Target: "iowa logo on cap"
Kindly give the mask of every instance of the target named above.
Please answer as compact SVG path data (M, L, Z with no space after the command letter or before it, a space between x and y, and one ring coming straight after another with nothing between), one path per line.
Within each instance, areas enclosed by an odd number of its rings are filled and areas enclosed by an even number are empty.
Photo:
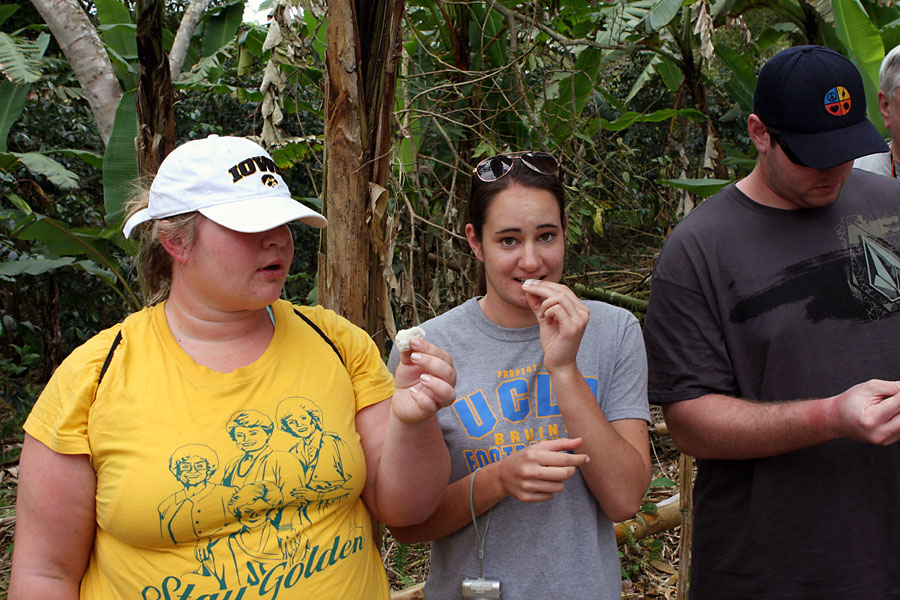
M277 174L277 169L273 160L266 156L259 156L245 159L227 170L233 176L233 184L246 177L258 172L263 172L262 183L270 187L274 187L278 185L277 178L267 173Z
M851 100L849 91L844 86L836 86L825 93L824 102L825 109L832 115L837 116L842 116L848 114L851 108Z
M278 186L278 181L273 175L269 174L264 174L261 178L262 183L268 187L273 187L273 188Z

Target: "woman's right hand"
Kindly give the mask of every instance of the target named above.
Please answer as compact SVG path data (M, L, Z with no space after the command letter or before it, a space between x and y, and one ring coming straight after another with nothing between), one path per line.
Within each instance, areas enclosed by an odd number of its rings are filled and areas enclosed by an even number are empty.
M588 455L570 453L582 445L582 438L561 438L539 442L513 453L498 463L500 484L505 495L514 497L523 502L539 502L549 500L564 489L564 482L576 473L576 468L590 461Z

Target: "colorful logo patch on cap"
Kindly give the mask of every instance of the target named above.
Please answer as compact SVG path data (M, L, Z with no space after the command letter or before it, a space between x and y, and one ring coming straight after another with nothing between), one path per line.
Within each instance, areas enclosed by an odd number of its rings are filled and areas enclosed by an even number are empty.
M848 114L851 108L851 100L849 91L844 86L836 86L828 91L825 95L824 100L825 109L832 115L837 116L842 116Z

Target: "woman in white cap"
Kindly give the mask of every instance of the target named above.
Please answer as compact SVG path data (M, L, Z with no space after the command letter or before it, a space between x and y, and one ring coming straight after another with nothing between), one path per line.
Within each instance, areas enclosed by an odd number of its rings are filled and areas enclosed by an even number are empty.
M372 517L394 526L415 523L434 511L449 478L449 459L434 415L454 399L455 370L448 354L421 339L413 343L412 354L392 379L371 339L362 330L322 307L299 307L279 298L294 252L288 221L324 228L325 218L292 199L269 154L247 139L213 136L181 145L164 160L145 198L130 211L123 232L139 231L142 248L139 261L148 306L80 346L59 367L28 417L20 465L15 552L9 595L10 600L89 598L197 599L388 598L389 588L373 533ZM246 484L265 483L266 511L235 517L229 506L239 489L218 465ZM317 407L315 424L300 410L286 423L276 423L279 404L288 399ZM250 409L265 427L234 427L234 416ZM254 546L242 545L240 533L253 520ZM302 456L291 452L299 436L309 437Z

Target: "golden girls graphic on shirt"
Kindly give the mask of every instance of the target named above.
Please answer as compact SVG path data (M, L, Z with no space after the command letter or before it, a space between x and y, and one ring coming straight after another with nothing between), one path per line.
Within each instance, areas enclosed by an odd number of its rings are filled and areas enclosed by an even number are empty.
M193 544L196 570L165 579L160 588L149 586L144 589L144 598L181 597L173 592L189 590L191 586L208 591L212 586L223 591L222 599L242 597L251 587L259 597L279 586L312 576L363 548L363 528L354 523L324 547L311 543L307 531L315 517L313 511L323 512L352 493L348 485L353 476L343 467L352 457L348 447L337 433L324 429L322 410L311 400L299 396L282 399L272 417L258 410L244 410L234 413L224 427L235 446L233 455L222 458L209 446L191 442L173 450L167 466L178 488L159 502L158 511L161 538L174 545Z

